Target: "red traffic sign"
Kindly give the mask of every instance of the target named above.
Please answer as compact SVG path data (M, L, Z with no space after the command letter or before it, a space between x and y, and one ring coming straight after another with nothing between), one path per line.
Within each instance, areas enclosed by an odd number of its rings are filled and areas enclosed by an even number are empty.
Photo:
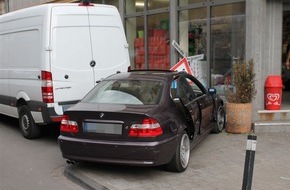
M186 57L183 58L169 70L174 71L183 71L187 72L187 73L192 75L192 71Z

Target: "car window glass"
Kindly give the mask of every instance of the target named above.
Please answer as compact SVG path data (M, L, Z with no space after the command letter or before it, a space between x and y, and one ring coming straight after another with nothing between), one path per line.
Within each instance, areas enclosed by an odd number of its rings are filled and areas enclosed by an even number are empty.
M194 93L196 97L202 96L204 94L202 90L194 81L189 78L186 78L186 80L190 86Z
M117 81L103 81L95 87L98 88L93 90L83 99L83 102L96 103L103 103L120 104L143 105L153 105L158 104L162 93L163 85L160 81L142 80L121 80Z
M177 79L173 80L171 84L170 95L172 99L178 98L177 97Z
M180 98L184 104L185 104L191 101L195 98L195 95L192 89L187 80L183 77L179 77L172 82L171 87L171 91L170 91L172 99L176 98Z

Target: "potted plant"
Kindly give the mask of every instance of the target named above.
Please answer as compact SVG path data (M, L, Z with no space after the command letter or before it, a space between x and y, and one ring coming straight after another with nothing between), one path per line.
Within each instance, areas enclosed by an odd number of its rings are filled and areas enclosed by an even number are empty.
M255 77L256 75L254 71L254 62L252 58L251 60L247 61L237 61L233 66L232 76L231 77L232 81L227 80L226 82L227 86L226 91L226 97L227 101L226 104L227 118L226 127L226 131L232 133L248 133L251 131L252 119L252 101L255 97L257 92L255 86ZM230 88L229 84L234 85Z

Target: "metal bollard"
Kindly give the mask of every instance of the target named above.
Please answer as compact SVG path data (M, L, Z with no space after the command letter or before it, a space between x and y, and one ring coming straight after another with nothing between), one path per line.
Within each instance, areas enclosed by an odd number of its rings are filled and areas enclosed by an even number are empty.
M251 190L253 173L254 165L255 154L257 142L257 137L254 135L248 135L247 142L246 154L245 159L244 174L243 179L243 183L242 190Z

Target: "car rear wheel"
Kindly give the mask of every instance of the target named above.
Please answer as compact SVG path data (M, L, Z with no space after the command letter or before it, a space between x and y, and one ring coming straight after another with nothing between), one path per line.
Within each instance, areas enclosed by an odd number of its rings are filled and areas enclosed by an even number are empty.
M36 138L40 136L40 129L35 123L27 106L25 105L24 105L19 108L19 123L20 129L22 134L25 138L30 139Z
M224 129L225 125L225 114L226 116L224 106L220 105L218 108L217 112L216 113L216 119L213 131L214 133L218 133L222 131Z
M190 140L188 135L186 131L185 132L184 130L179 139L178 145L177 145L175 154L173 158L169 164L167 165L167 169L171 171L177 172L181 172L185 171L188 166L189 161L190 157Z

